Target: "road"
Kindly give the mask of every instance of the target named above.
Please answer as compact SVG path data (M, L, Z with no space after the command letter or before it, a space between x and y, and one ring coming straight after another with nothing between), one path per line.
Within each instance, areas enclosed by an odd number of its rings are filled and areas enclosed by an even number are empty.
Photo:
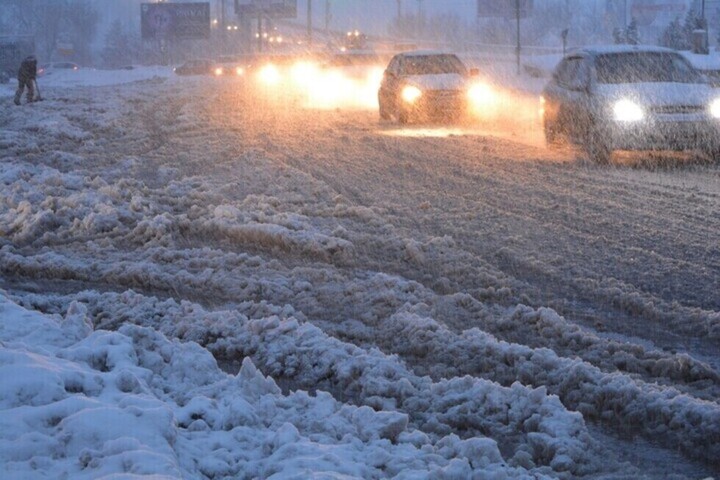
M581 412L596 441L650 476L670 471L693 478L719 471L714 449L720 442L720 192L720 165L692 155L618 155L611 166L592 165L570 148L550 152L543 145L532 96L515 96L512 104L494 118L462 125L399 125L380 121L369 108L311 108L295 96L234 81L176 79L152 81L124 88L69 89L43 106L65 122L60 132L28 128L20 131L25 141L9 144L8 154L98 183L90 195L65 184L41 202L51 214L43 222L3 223L0 263L2 287L37 308L59 312L86 289L119 294L130 289L141 294L196 303L209 311L234 308L251 316L262 302L286 308L341 342L398 356L417 375L437 380L468 376L510 387L515 381L556 394L568 409ZM254 360L289 388L320 389L314 377L276 369L258 352ZM393 321L408 315L430 318L440 326L427 331L401 330ZM237 366L237 358L218 347L214 352L228 371ZM348 402L363 403L346 388L332 392ZM668 411L678 407L686 425L672 425ZM100 327L108 314L98 302L94 310ZM706 414L702 429L691 419L698 409ZM487 344L478 343L479 331L492 337ZM199 343L212 344L217 339L211 333ZM80 215L79 204L93 213Z

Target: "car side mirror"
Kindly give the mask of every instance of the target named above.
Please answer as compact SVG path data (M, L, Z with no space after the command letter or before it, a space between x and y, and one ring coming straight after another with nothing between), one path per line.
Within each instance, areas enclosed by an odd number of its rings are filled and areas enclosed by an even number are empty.
M388 70L385 70L384 72L384 76L387 78L394 78L395 76L396 75L392 72Z
M471 68L469 71L469 75L472 77L476 77L480 75L480 70L477 68Z

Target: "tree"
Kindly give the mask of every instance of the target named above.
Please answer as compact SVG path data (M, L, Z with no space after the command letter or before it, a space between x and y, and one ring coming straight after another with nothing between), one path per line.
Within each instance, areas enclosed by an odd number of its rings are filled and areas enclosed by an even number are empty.
M702 21L694 8L690 8L687 13L683 25L683 31L689 45L692 45L692 39L693 31L700 28Z
M127 31L123 27L121 20L115 20L108 31L105 38L105 44L101 55L104 64L109 67L117 67L133 63L134 46L131 37Z
M46 59L51 59L56 53L59 42L72 43L75 51L73 55L79 61L89 62L91 55L90 48L94 40L100 16L89 0L3 0L3 12L7 18L7 23L14 26L12 33L20 35L30 35L34 36L38 54Z
M662 46L679 50L687 50L691 48L691 46L679 18L675 18L666 28L661 35L659 42Z
M625 32L625 40L627 44L636 45L640 44L640 38L636 19L633 17Z
M63 33L63 37L73 44L75 52L75 59L82 63L90 63L92 58L91 47L95 39L96 34L99 21L99 13L91 4L88 0L73 0L68 6L64 23L66 28Z
M613 31L613 39L615 44L627 44L636 45L640 43L640 38L636 19L633 17L629 25L625 28L616 27Z

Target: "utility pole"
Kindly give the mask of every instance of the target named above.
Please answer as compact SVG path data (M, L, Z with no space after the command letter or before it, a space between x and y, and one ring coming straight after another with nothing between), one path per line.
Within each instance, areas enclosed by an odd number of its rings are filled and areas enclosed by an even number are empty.
M331 10L331 2L330 0L326 0L325 3L325 32L326 38L330 38L329 37L330 22L332 17Z
M226 26L226 21L225 0L220 0L220 6L221 4L220 13L220 26L222 33L223 31L223 36L225 36Z
M262 9L258 7L257 20L257 26L258 52L262 52L263 48L263 41L264 41L262 29Z
M516 52L517 70L517 74L520 75L521 71L521 33L520 35L521 17L520 0L515 0L516 26Z
M312 45L313 38L312 25L312 0L307 0L307 38L308 46Z
M417 0L418 5L417 12L416 33L416 38L418 38L419 39L421 31L422 23L422 8L423 0Z

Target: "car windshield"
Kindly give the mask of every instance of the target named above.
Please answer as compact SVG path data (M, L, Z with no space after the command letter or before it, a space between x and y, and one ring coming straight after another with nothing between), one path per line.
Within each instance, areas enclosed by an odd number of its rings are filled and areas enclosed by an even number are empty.
M699 75L685 59L677 54L661 52L629 52L618 54L605 54L598 56L596 61L597 79L599 83L611 84L628 83L657 83L661 82L678 83L696 83L700 81Z
M462 62L454 55L424 55L422 56L411 56L406 58L403 70L403 74L412 75L452 74L466 74L466 69Z

